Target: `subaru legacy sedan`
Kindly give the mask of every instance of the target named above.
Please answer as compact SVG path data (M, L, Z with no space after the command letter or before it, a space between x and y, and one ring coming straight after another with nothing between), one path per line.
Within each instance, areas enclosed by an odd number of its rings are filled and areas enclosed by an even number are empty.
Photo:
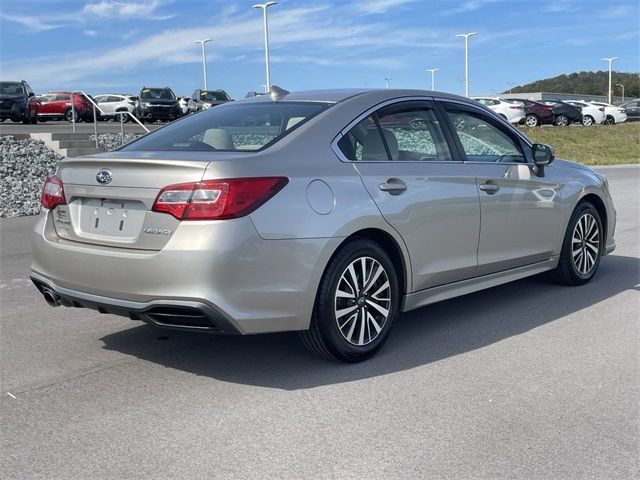
M109 153L62 160L56 174L47 178L42 191L42 213L36 227L31 278L50 306L89 307L101 313L120 314L161 327L224 334L252 334L297 330L310 351L331 359L354 362L369 358L382 348L400 312L547 271L560 283L580 286L594 277L602 257L613 251L616 217L606 177L585 166L555 158L552 147L531 143L519 130L479 103L453 95L419 90L330 90L293 93L274 87L271 94L229 103L177 121Z

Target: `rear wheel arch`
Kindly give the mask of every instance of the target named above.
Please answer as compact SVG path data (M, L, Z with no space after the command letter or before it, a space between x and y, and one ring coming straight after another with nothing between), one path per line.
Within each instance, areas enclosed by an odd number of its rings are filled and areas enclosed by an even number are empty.
M408 258L406 258L403 250L396 239L390 233L378 228L369 228L354 232L343 240L334 251L327 263L323 272L323 276L332 261L345 245L354 240L363 239L373 241L381 247L390 258L396 270L399 282L400 292L402 296L408 293L408 288L410 285Z

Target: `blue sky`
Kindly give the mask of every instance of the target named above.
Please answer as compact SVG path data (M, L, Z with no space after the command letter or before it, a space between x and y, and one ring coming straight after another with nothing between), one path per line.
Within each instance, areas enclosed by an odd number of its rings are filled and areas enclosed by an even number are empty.
M628 72L640 71L640 10L638 1L594 0L469 0L465 1L441 0L283 0L269 9L272 83L290 90L342 87L384 87L384 77L390 77L392 88L430 88L430 76L424 69L437 67L436 89L461 94L464 90L464 42L455 34L475 31L478 35L470 39L470 94L487 94L503 91L514 85L573 71L606 69L603 57L619 56L613 69ZM0 72L2 79L26 79L36 92L64 89L81 89L93 94L109 92L137 93L141 86L171 86L178 95L188 95L203 85L200 47L193 42L204 37L213 41L207 45L209 88L224 88L235 98L241 98L250 90L260 90L265 82L262 19L261 11L251 9L252 1L188 0L0 0Z

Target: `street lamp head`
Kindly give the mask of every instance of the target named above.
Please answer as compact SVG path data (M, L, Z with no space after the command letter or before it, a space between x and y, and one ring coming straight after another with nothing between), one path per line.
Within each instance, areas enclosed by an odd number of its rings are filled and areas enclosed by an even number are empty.
M615 60L619 59L619 57L611 57L609 58L604 58L600 59L603 61L607 61L611 62Z
M254 8L261 8L266 10L268 7L274 5L278 3L274 1L270 1L263 4L256 4L251 7Z
M206 39L202 40L197 40L193 42L195 43L206 44L206 43L211 41L211 39Z
M467 38L479 34L476 32L469 32L471 33L461 34L457 34L456 37L463 37Z
M439 69L438 68L434 68L432 69L426 69L427 72L432 72L439 71Z

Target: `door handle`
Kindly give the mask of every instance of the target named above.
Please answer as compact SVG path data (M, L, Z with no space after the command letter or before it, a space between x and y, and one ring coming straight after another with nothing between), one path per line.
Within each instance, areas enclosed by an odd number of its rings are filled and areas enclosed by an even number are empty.
M397 195L407 190L407 186L402 180L395 178L391 178L385 183L379 185L380 190L389 193L393 195Z
M499 191L500 187L499 185L491 183L484 183L479 186L480 189L490 195L494 194Z

